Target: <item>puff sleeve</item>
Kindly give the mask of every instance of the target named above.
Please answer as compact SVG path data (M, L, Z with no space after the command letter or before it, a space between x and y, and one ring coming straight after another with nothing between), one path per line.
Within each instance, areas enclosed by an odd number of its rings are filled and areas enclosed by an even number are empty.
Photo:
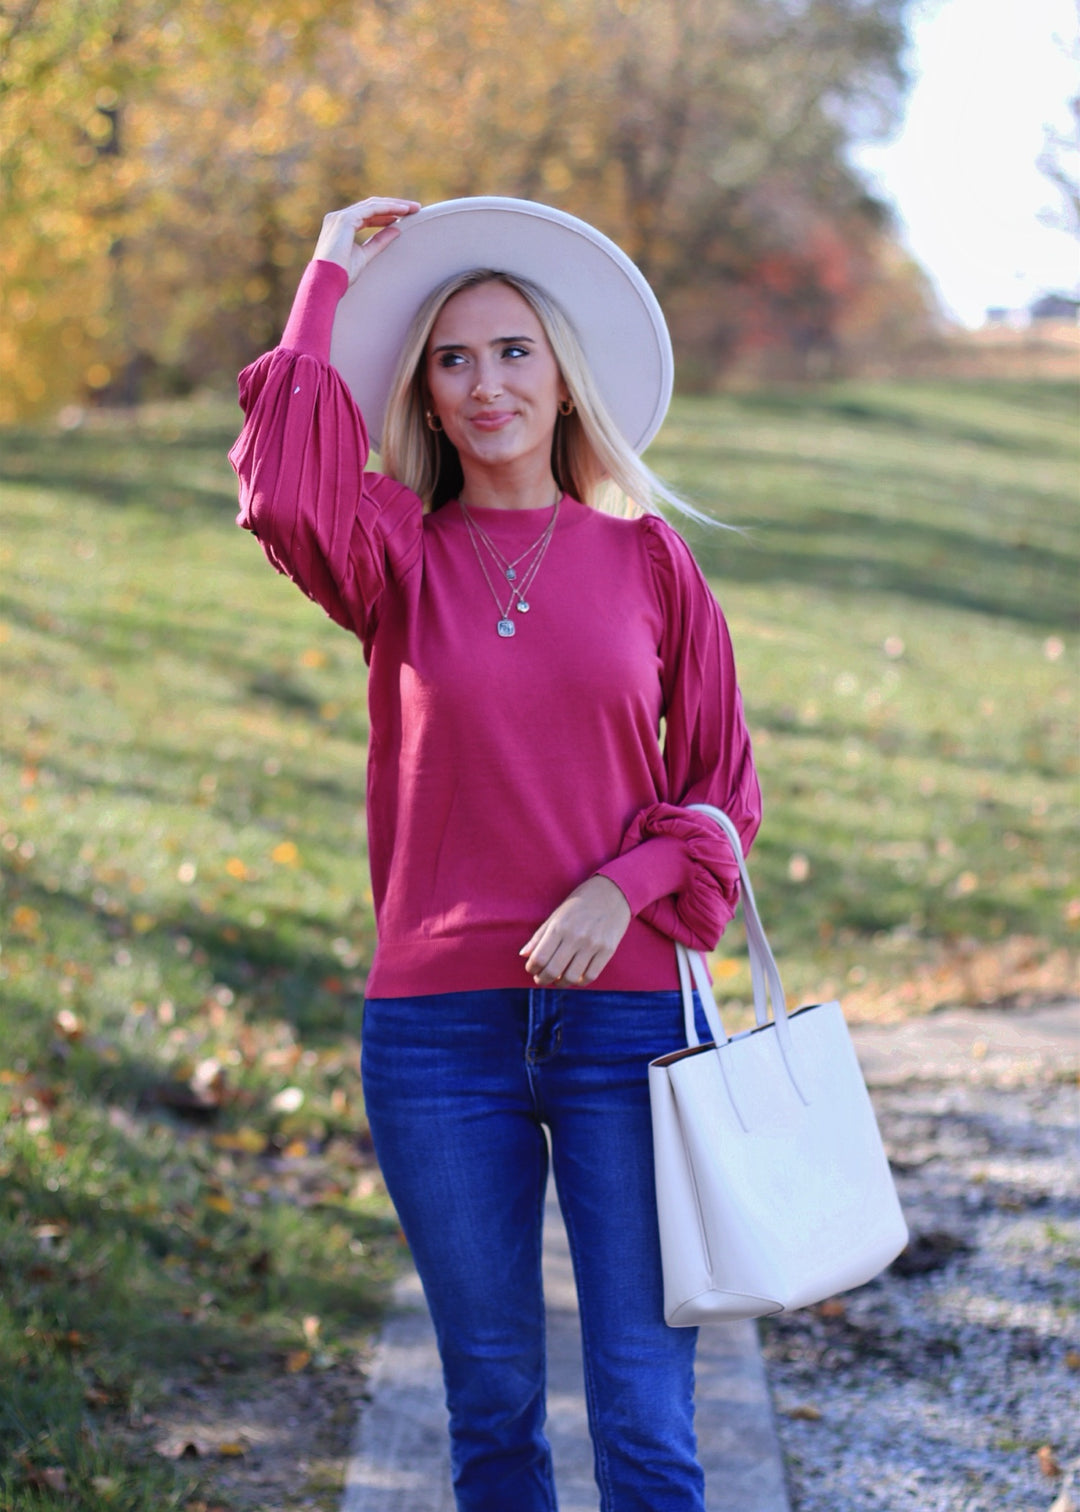
M695 949L713 949L738 904L739 873L729 842L710 818L687 811L687 805L702 801L725 810L738 830L748 852L761 820L761 797L738 685L730 635L721 610L685 542L665 521L649 516L641 519L655 587L663 612L661 655L665 723L664 764L667 782L666 801L658 801L639 811L628 825L618 857L598 870L621 888L633 912L665 934Z
M239 480L240 509L237 523L257 536L269 561L340 624L354 631L368 646L377 626L380 598L390 576L402 580L420 561L422 505L414 492L382 475L363 471L370 451L365 425L348 388L328 359L335 308L348 283L344 268L318 260L307 266L280 346L256 360L239 375L239 395L246 423L228 455Z

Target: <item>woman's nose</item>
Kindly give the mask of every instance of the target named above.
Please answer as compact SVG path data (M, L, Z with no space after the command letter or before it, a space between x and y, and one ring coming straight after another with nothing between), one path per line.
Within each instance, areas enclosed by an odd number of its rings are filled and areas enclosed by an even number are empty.
M502 391L497 379L491 374L480 374L477 379L472 390L472 396L484 403L492 400L500 395Z

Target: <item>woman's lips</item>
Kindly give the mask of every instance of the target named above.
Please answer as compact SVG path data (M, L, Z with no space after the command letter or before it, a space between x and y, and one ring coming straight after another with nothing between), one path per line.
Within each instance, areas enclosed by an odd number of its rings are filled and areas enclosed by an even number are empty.
M514 419L514 412L509 411L482 412L470 417L470 424L483 431L497 431Z

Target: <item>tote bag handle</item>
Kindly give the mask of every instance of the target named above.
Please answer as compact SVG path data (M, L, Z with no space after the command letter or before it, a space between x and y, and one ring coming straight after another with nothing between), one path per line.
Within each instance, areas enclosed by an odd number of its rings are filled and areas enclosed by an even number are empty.
M749 876L738 830L728 815L712 804L690 804L687 809L707 815L721 828L732 847L739 869L741 884L741 904L749 954L757 1028L774 1027L786 1069L801 1101L808 1102L799 1083L784 991L777 965L762 924ZM694 1015L693 984L697 986L707 1022L717 1049L730 1041L724 1029L701 954L676 941L676 952L687 1042L692 1049L700 1046Z

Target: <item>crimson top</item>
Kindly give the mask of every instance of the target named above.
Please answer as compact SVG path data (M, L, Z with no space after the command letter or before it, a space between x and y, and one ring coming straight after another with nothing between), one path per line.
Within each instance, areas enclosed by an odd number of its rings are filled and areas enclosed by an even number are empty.
M340 266L316 261L306 271L281 346L246 368L239 383L247 423L229 455L240 479L240 524L257 535L269 560L362 642L369 665L368 832L378 943L366 990L373 997L532 986L518 951L550 912L587 877L600 872L621 887L634 916L616 955L588 990L657 990L677 987L672 938L710 950L736 907L738 874L728 843L711 819L683 811L688 802L710 802L730 814L748 850L760 820L760 798L725 619L679 534L659 518L617 519L564 497L544 563L512 640L495 634L497 614L460 509L454 503L426 515L415 493L381 474L366 472L368 435L350 392L327 358L335 308L348 280ZM473 509L469 512L510 562L540 535L549 511Z

